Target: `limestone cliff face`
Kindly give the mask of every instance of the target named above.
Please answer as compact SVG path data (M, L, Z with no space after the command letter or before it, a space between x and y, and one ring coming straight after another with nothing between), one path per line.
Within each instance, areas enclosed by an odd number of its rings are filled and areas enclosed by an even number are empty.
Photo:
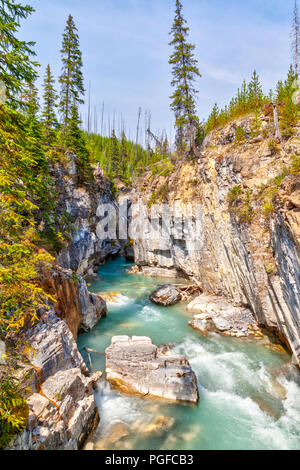
M59 205L58 210L62 218L66 219L71 228L71 239L67 245L58 255L58 263L65 269L69 269L80 275L84 275L93 274L96 266L103 263L108 256L117 254L120 248L108 240L104 240L97 232L97 225L102 219L102 208L104 204L112 203L114 199L111 189L111 185L109 181L94 170L94 180L88 185L84 187L80 186L76 183L76 167L74 162L75 156L71 154L68 156L69 162L63 167L60 165L54 169L54 174L59 200Z
M76 450L80 448L89 434L97 425L99 421L99 416L92 389L94 378L88 378L88 371L78 350L73 337L65 321L59 319L52 308L48 312L41 311L39 321L33 326L28 326L23 332L23 341L30 349L30 357L25 367L26 384L31 389L31 393L27 400L29 415L26 428L15 440L11 445L11 450Z
M79 275L75 275L69 270L63 270L60 266L56 266L51 272L44 273L42 277L42 284L47 293L53 296L56 300L54 307L55 312L60 319L64 320L72 333L75 340L79 331L90 331L98 322L101 318L107 316L107 311L106 302L100 296L89 292L85 281Z
M237 304L249 306L260 324L280 334L300 363L300 292L299 263L300 181L296 171L292 170L293 156L300 152L300 133L287 141L277 144L272 140L273 125L269 117L260 115L261 134L253 138L251 131L254 117L242 118L220 130L212 132L204 142L199 159L182 164L174 176L155 178L148 176L131 195L133 202L140 198L146 203L152 200L169 204L173 229L183 222L178 218L178 207L182 210L183 218L191 219L180 239L173 232L164 246L157 240L140 233L135 243L135 261L138 266L155 266L161 268L175 269L199 280L206 291L232 299ZM245 138L243 142L234 142L237 126L243 127ZM174 202L177 208L174 212Z
M96 228L98 220L97 211L100 205L112 200L109 181L96 175L90 187L81 188L76 183L76 167L73 155L69 155L67 165L53 168L57 191L59 196L58 214L68 230L68 226L72 228L70 241L57 258L58 263L48 272L41 273L40 282L45 291L57 300L48 311L41 311L39 320L32 326L28 326L23 332L23 343L29 346L31 353L27 358L25 371L31 376L28 386L32 390L27 400L29 416L26 428L12 444L12 449L31 450L68 450L79 449L100 420L92 389L93 383L99 378L89 378L89 372L79 352L75 341L79 331L89 331L107 314L106 303L100 296L90 293L86 283L80 274L93 274L95 265L102 262L108 254L113 254L116 249L108 242L103 242L96 236Z

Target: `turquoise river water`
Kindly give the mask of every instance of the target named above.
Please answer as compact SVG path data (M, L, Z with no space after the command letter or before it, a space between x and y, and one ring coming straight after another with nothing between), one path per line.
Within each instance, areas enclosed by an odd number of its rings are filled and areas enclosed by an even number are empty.
M186 356L197 376L200 398L198 405L174 404L158 400L125 396L111 389L104 376L100 381L96 397L101 419L99 428L92 439L95 449L144 450L163 450L280 449L300 449L300 390L295 383L279 379L280 385L274 383L274 372L290 360L288 354L275 352L260 343L228 338L213 334L208 339L202 336L187 325L191 315L183 304L165 308L154 305L147 298L156 287L172 280L125 274L124 270L130 266L124 259L119 258L99 267L99 279L89 287L91 291L97 293L118 292L117 296L108 305L108 317L104 319L90 332L79 336L78 346L88 365L88 359L84 347L103 351L110 345L111 337L117 335L151 336L154 344L160 345L173 342L175 351ZM144 431L149 423L160 415L175 418L174 426L168 431L157 434ZM123 423L130 429L120 440L106 438L115 423ZM91 353L93 370L105 370L105 355Z

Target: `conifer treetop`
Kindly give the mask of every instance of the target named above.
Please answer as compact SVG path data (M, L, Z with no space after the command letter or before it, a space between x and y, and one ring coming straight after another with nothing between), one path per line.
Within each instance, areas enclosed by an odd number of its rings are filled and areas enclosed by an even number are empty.
M80 48L78 30L73 19L72 15L69 15L63 37L61 53L62 55L62 72L59 81L61 85L61 91L60 110L62 115L62 119L64 127L67 126L71 117L71 113L73 104L79 105L84 103L83 97L85 92L83 80L82 66L83 68L82 55Z
M174 111L176 119L175 127L177 128L177 147L182 147L187 136L187 129L195 126L198 120L196 113L196 104L195 102L197 91L194 84L197 77L201 77L198 67L198 62L194 55L195 45L188 43L187 39L189 34L189 27L185 25L187 22L182 13L183 6L180 0L176 0L176 5L175 16L172 28L170 34L173 38L169 45L174 47L174 51L170 57L169 64L172 65L172 71L173 79L170 85L176 89L171 97L171 109Z
M6 89L6 101L9 106L15 109L24 106L21 97L23 91L26 84L31 83L37 78L36 66L39 64L31 59L36 55L33 49L35 43L23 41L18 39L17 34L20 27L20 20L28 18L35 10L30 5L23 5L12 0L1 0L0 5L0 80L4 85Z

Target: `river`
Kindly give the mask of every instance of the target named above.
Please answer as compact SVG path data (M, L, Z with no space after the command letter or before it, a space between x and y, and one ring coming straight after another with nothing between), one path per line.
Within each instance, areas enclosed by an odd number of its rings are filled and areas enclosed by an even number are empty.
M127 274L123 271L130 266L124 259L118 258L99 267L99 279L90 286L90 290L95 293L118 292L108 304L108 317L101 320L91 332L82 334L78 337L78 346L88 366L88 356L82 348L86 347L102 351L110 345L111 339L114 335L149 336L157 346L173 342L175 351L186 356L197 376L200 398L198 406L169 403L157 400L125 396L111 389L105 378L101 379L96 395L101 419L99 428L92 438L95 449L142 450L204 450L300 449L300 387L280 377L277 387L272 373L290 360L289 354L274 351L259 343L224 337L213 334L207 339L186 325L191 316L183 304L165 308L154 305L147 298L157 286L174 281ZM148 422L161 415L175 419L172 429L157 434L146 432ZM122 422L130 429L121 440L115 442L116 438L108 439L112 425ZM91 357L94 370L105 370L105 355L92 353Z

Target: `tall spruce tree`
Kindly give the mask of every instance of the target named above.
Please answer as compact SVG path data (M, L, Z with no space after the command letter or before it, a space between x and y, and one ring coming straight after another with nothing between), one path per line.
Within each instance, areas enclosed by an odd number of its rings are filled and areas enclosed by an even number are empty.
M58 127L58 122L56 114L58 96L54 88L55 80L51 72L50 64L46 67L46 72L43 85L44 92L43 95L43 107L41 117L44 127L44 134L46 143L49 147L54 141L55 137L55 131Z
M197 92L194 84L197 77L201 77L198 67L198 62L194 56L195 45L188 43L189 28L185 26L187 22L184 18L182 12L183 6L180 0L176 0L175 19L170 34L174 37L169 45L174 47L174 51L170 58L169 63L172 67L173 79L171 85L176 89L171 97L171 109L175 112L176 144L178 153L182 154L187 142L192 143L197 126L198 119L196 115L196 106L195 99Z
M113 177L120 177L121 170L120 159L120 150L119 141L117 137L114 129L112 130L111 141L111 147L110 152L111 150L110 161L110 175Z
M208 118L206 125L206 133L208 133L217 127L219 123L219 119L220 111L217 103L215 103L211 113Z
M295 90L295 81L297 77L296 73L292 65L291 65L289 69L287 78L284 83L279 89L281 96L282 101L284 105L283 107L281 124L283 131L284 136L288 137L293 134L293 126L297 123L299 115L299 106L294 101L293 97Z
M92 177L92 173L90 165L89 152L87 148L85 139L83 131L81 129L81 122L78 110L78 107L76 103L73 103L71 107L71 115L67 129L65 131L65 143L69 149L75 153L77 160L76 166L78 175L78 182L81 184L85 184L89 182Z
M0 82L2 82L6 90L6 101L9 106L15 109L25 104L21 99L21 95L24 90L24 84L33 82L37 76L35 68L38 64L31 59L36 55L33 50L34 42L28 42L20 40L16 35L20 27L20 20L25 19L33 13L34 9L28 5L24 5L20 2L17 3L13 0L2 0L0 3Z
M74 22L73 17L69 15L63 38L61 53L62 55L62 73L59 80L61 87L60 110L62 118L63 127L66 128L70 121L72 113L72 106L84 103L83 97L85 92L83 80L82 67L82 54L80 50L78 31Z
M38 93L35 83L31 83L26 85L25 89L22 95L22 102L24 103L26 111L25 115L26 117L26 131L30 141L29 147L31 154L35 159L38 167L38 173L42 169L46 170L48 168L48 164L43 147L43 137L42 126L39 119L39 109L40 109Z
M253 111L258 112L259 109L263 102L263 97L264 97L261 84L260 85L259 77L255 69L254 71L251 80L248 86L248 95L249 111Z

